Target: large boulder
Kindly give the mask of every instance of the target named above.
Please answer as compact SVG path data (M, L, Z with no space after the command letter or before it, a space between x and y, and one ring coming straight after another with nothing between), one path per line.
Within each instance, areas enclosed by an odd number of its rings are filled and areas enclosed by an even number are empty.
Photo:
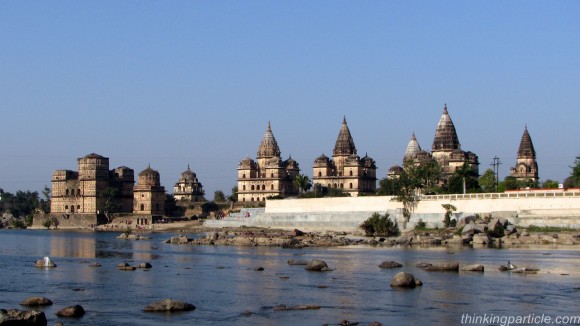
M57 267L57 265L48 257L43 257L45 258L35 261L35 267L43 267L50 268Z
M330 271L330 270L326 262L322 260L318 260L314 259L315 260L312 260L306 265L305 270L312 271Z
M473 244L488 244L492 241L488 234L484 233L478 233L480 234L475 234L472 239Z
M40 297L34 296L26 299L21 302L20 301L20 305L27 306L42 306L51 305L54 303L49 299L44 297Z
M391 288L392 287L399 287L412 288L423 285L423 284L419 279L415 278L413 274L405 272L398 272L393 278L390 283Z
M475 234L475 225L473 222L469 222L471 223L465 225L462 230L462 236L471 235Z
M440 263L434 263L429 266L425 267L425 270L430 271L458 271L459 269L459 263L457 262L444 262Z
M37 311L35 310L23 311L16 309L10 309L8 310L0 309L0 325L18 325L47 326L47 320L44 312Z
M185 311L189 311L197 309L193 304L190 304L186 302L172 299L165 299L160 301L153 303L147 306L143 310L146 312L164 312Z
M57 312L56 313L57 316L64 317L82 317L85 313L85 311L83 307L79 305L75 305L73 306L69 306L62 309Z
M402 267L403 265L395 261L384 261L378 266L381 268L395 268Z

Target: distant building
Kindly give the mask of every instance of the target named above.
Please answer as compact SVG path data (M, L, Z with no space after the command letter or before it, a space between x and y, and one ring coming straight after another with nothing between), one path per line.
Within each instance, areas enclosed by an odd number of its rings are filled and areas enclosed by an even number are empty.
M531 137L526 126L520 142L517 157L516 166L510 169L510 176L515 177L518 181L527 182L529 181L534 182L538 182L539 178L538 173L538 166L536 158L536 154Z
M187 170L182 173L178 182L174 185L173 192L174 198L178 201L184 200L187 201L200 201L204 200L204 194L203 185L199 182L195 173L191 171L188 164Z
M139 173L137 185L133 188L134 202L133 212L140 215L161 216L165 214L164 210L165 198L165 188L160 185L160 175L157 171L150 168L150 166Z
M283 197L296 196L298 193L298 188L294 182L300 171L298 163L290 157L286 160L282 160L281 153L276 140L272 132L270 123L268 123L267 129L258 149L257 158L257 162L248 157L239 162L238 167L238 202L245 202L264 201L269 197L279 196Z
M376 162L366 154L362 159L357 154L356 148L345 118L344 118L334 147L332 160L323 154L315 159L313 170L313 183L326 187L339 189L354 196L365 194L374 194L376 191Z
M445 183L456 171L462 168L465 163L472 171L479 175L479 164L477 155L469 151L462 151L455 127L448 112L446 104L445 103L442 115L438 124L436 130L431 153L422 150L416 138L414 132L406 149L403 159L403 165L411 161L416 165L421 165L433 160L437 162L441 168L441 183ZM391 167L387 173L387 178L392 178L398 176L402 170L401 166L396 165Z
M115 206L117 212L131 212L133 205L133 197L134 173L132 169L125 167L120 167L109 171L109 158L93 153L78 159L78 171L64 170L53 171L52 180L51 213L56 214L62 213L67 214L100 214Z

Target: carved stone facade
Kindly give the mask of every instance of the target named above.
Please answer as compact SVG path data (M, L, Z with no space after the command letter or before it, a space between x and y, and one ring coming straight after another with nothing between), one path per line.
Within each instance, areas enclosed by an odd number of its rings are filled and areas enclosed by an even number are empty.
M55 214L102 214L107 208L107 199L118 205L120 212L131 212L133 205L133 195L134 173L132 169L125 167L120 167L109 171L109 158L93 153L78 159L78 171L64 170L57 170L53 172L52 181L51 212ZM117 194L113 197L106 194Z
M279 196L283 197L296 196L299 190L294 182L300 171L298 163L291 158L283 161L281 157L281 153L276 140L272 132L270 123L268 123L267 129L258 149L257 158L257 162L248 157L239 162L238 169L238 202L245 202L264 201L269 197Z
M182 173L180 178L178 182L174 185L174 198L178 201L200 201L204 200L204 194L203 185L199 182L195 173L191 171L189 165L188 166L187 170Z
M155 170L148 168L139 173L137 185L133 188L134 200L134 204L133 211L135 214L156 216L160 216L164 215L165 193L165 188L160 185L160 174Z
M344 117L342 124L333 152L332 160L323 154L314 160L313 179L314 184L319 184L325 187L339 189L354 196L367 193L374 194L376 190L376 164L374 160L367 155L361 159L357 154L356 148L345 118Z
M516 164L516 166L510 169L510 175L514 177L519 181L527 182L528 181L536 182L539 180L538 171L538 167L536 159L536 154L531 137L526 126L519 146Z

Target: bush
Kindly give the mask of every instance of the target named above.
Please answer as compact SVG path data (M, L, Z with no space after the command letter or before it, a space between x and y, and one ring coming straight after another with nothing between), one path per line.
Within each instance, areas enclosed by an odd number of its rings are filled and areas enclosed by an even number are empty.
M424 221L420 220L419 221L415 226L415 230L425 230L427 229L426 224Z
M385 237L394 236L398 236L400 233L397 223L392 221L389 217L389 214L381 215L375 212L373 215L363 222L359 227L365 231L366 236L387 236Z

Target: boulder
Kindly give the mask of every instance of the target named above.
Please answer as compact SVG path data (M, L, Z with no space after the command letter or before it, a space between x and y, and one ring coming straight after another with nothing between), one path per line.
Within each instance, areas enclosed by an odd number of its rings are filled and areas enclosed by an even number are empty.
M30 325L47 326L47 320L44 312L33 310L27 311L23 311L16 309L10 309L8 310L0 309L0 325Z
M484 233L488 230L488 225L486 224L475 224L474 227L474 232L475 234Z
M49 299L44 297L40 297L34 296L26 299L21 302L20 301L20 305L27 306L42 306L51 305L54 303Z
M318 260L314 259L315 260L312 260L306 265L305 270L314 271L331 271L326 262L322 260Z
M142 262L144 263L140 263L137 267L143 269L148 269L152 268L152 265L148 262Z
M287 261L288 266L289 265L308 265L308 261L306 260L299 260L291 259Z
M416 264L416 267L420 268L424 268L423 269L432 265L431 263L421 262L420 262Z
M62 309L56 312L56 315L62 317L80 317L84 315L85 311L83 307L79 305L75 305L73 306L69 306Z
M457 262L443 262L441 263L436 263L432 264L429 266L425 267L425 270L430 271L458 271L459 269L459 263Z
M412 288L423 285L423 284L419 279L415 278L413 274L405 272L398 272L393 278L390 283L391 288L392 287L399 287Z
M45 267L50 268L57 267L57 266L54 262L53 263L49 257L43 257L45 258L36 261L35 263L35 267Z
M189 311L197 309L194 305L182 301L171 299L165 299L160 301L153 303L145 307L142 311L149 312L163 312L184 311Z
M304 232L300 230L296 229L294 229L290 234L293 236L303 236L304 234Z
M475 234L472 239L474 245L475 244L487 244L491 243L491 238L485 233L477 233L479 234Z
M509 236L510 235L513 234L517 232L517 229L515 225L510 224L505 227L505 231L507 231Z
M483 272L484 270L484 266L481 264L472 264L470 265L465 265L461 267L461 270L464 271Z
M471 223L465 225L462 230L462 236L469 235L473 235L475 232L475 225L473 222L469 222Z
M395 261L384 261L378 266L381 268L395 268L402 267L403 265Z

